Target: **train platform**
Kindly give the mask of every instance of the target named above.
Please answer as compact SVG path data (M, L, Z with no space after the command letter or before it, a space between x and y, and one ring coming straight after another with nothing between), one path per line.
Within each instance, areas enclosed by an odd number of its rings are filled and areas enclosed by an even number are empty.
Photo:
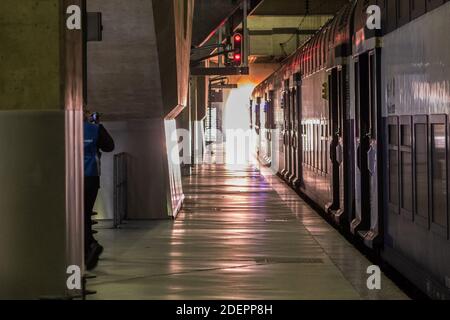
M102 223L98 238L105 246L105 251L95 272L97 279L89 280L88 289L98 291L89 299L228 299L273 299L277 300L312 299L368 299L399 300L408 298L393 282L383 275L381 290L368 290L367 285L367 269L371 263L278 178L265 169L252 164L239 167L212 164L197 167L191 176L186 178L184 186L186 197L184 208L176 221L128 222L119 229L108 229L108 224Z

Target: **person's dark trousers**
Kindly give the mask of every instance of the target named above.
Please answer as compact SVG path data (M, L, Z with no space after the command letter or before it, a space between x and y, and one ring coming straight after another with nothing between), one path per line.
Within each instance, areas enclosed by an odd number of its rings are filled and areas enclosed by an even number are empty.
M93 236L92 227L92 214L94 205L98 194L99 186L99 177L85 177L84 182L84 205L85 219L84 223L85 227L85 255L87 255L89 251L90 246L95 240Z

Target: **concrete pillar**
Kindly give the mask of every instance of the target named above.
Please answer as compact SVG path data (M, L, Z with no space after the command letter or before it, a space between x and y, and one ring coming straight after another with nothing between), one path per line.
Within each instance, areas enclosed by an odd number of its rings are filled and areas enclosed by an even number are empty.
M172 140L172 133L178 128L189 128L188 113L188 88L193 9L194 0L174 0L161 1L145 0L88 0L88 11L97 11L102 12L104 30L102 42L93 42L88 44L88 101L90 109L102 113L104 124L116 141L115 153L126 152L129 157L128 180L128 218L140 220L149 219L164 219L176 217L182 202L180 163L173 163L171 156L179 153L176 135ZM102 158L102 177L100 194L96 206L101 218L113 218L113 154L104 154Z
M0 36L2 40L0 54L0 177L0 298L34 299L48 297L65 297L79 294L79 290L67 290L67 266L74 265L83 268L82 182L83 173L82 142L82 98L83 88L82 65L83 40L81 30L67 30L65 20L68 1L52 0L30 0L12 1L0 1ZM70 4L82 7L82 0L71 0Z
M191 117L192 125L192 162L194 165L203 163L203 157L205 149L204 122L206 116L206 112L208 100L208 81L207 77L196 76L191 78L191 84L190 93L192 97L191 101L192 101Z

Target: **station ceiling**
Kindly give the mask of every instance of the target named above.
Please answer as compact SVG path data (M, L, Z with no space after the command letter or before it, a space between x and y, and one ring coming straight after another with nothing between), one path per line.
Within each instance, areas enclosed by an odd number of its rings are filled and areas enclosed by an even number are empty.
M248 21L250 40L250 63L278 63L294 51L340 10L350 0L250 0L250 15ZM243 0L196 0L194 17L193 40L193 47L210 46L219 42L217 30L224 21L230 21L233 26L238 28L242 21L242 15L237 14ZM193 60L202 56L203 52L199 54L193 53Z
M267 15L274 16L272 15L285 16L308 15L333 15L350 0L277 0L264 0L256 9L252 15Z

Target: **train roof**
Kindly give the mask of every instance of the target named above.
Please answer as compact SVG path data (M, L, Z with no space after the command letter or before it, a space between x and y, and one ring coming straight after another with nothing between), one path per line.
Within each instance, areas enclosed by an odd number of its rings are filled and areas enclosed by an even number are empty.
M254 96L261 96L275 80L281 77L284 78L290 73L300 72L303 74L309 74L321 68L334 65L337 57L348 56L351 52L351 45L353 29L352 19L357 1L355 0L350 2L345 6L331 19L301 46L284 60L282 66L256 87L253 93Z

